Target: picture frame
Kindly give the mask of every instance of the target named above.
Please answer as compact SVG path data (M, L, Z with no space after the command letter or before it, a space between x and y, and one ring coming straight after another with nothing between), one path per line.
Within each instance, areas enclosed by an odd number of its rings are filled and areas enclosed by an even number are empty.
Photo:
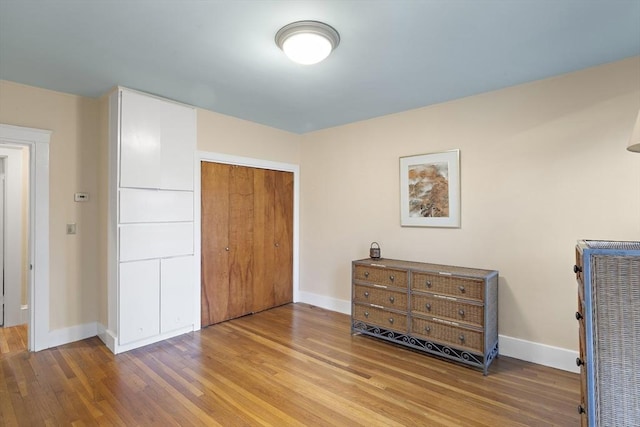
M455 149L449 151L400 157L400 200L401 226L414 227L439 227L460 228L461 221L460 214L460 149Z

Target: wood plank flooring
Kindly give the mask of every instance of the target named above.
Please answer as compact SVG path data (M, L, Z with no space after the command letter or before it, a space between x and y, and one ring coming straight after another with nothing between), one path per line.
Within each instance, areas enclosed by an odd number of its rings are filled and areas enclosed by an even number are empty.
M479 371L405 349L368 337L350 334L350 316L303 304L291 304L212 326L203 330L114 356L97 337L35 353L25 352L25 329L0 328L0 426L74 425L172 426L553 426L578 426L579 379L578 375L501 356L493 363L486 377Z

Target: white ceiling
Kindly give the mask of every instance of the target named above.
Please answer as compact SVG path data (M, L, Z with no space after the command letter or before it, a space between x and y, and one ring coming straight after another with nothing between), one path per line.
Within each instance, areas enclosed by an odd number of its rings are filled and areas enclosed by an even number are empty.
M142 90L203 108L298 133L316 130L450 100L640 55L640 0L326 0L322 1L218 0L0 0L0 79L96 98L116 85ZM313 66L300 66L289 61L273 42L278 28L297 20L321 20L336 28L342 37L339 47L326 61Z

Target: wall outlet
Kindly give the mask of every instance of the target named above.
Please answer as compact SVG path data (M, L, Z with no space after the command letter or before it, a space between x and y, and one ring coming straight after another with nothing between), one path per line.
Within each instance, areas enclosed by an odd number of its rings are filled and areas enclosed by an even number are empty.
M79 192L74 194L74 200L77 202L85 202L89 200L89 193L88 193Z
M67 224L66 227L66 234L69 235L75 235L76 233L76 223L71 223L73 224Z

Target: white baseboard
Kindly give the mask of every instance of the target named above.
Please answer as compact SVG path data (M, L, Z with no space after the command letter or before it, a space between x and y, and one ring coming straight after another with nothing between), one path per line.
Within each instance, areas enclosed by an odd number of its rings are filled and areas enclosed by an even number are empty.
M500 334L499 339L499 354L534 363L575 373L579 373L579 370L575 363L578 352L566 349L506 336ZM312 293L300 291L299 296L299 302L310 304L329 310L351 315L351 302L346 300L342 300Z
M300 291L299 294L299 302L305 303L320 307L331 311L335 311L344 314L351 315L351 301L338 299L308 292Z
M48 348L62 345L88 338L98 335L98 326L97 322L92 322L84 324L50 331L48 335Z
M98 336L105 345L115 354L116 346L115 336L112 331L106 329L106 328L102 323L98 323Z
M500 335L499 338L499 353L502 355L519 359L554 368L576 373L580 373L575 361L579 355L578 351L571 350L528 341L516 338Z

